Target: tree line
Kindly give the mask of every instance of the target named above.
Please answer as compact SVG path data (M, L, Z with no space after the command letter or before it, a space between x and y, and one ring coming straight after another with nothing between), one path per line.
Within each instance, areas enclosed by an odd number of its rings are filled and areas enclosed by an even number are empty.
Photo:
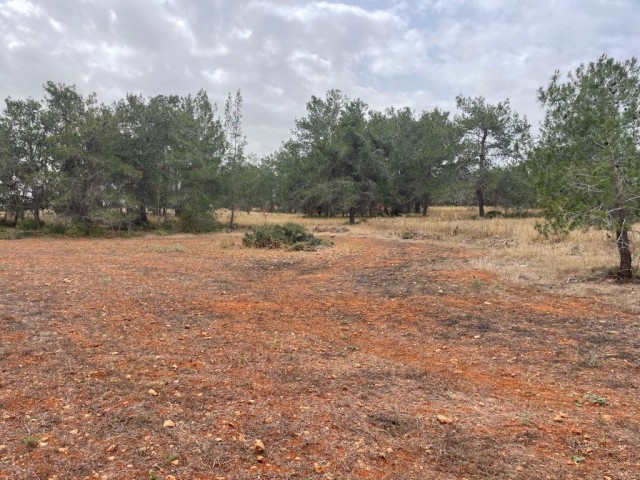
M320 215L345 215L353 223L358 215L427 214L430 204L476 204L479 218L485 216L487 205L508 208L541 207L546 219L538 228L544 234L588 227L604 228L614 233L621 261L619 276L632 276L630 241L640 210L640 72L635 58L620 62L605 55L563 76L558 72L537 93L545 115L535 139L528 121L512 109L508 100L493 104L482 97L457 97L455 114L437 108L417 113L408 108L373 111L360 99L351 99L338 90L330 90L323 98L313 96L306 106L306 115L296 120L292 135L277 151L260 159L245 154L246 140L242 128L242 95L228 96L221 112L202 90L194 96L157 96L149 98L131 94L110 105L99 104L95 95L82 96L75 87L47 82L42 99L7 99L0 120L0 209L5 212L4 223L16 223L28 213L36 228L40 227L42 210L51 210L71 222L88 227L105 224L117 229L149 224L148 212L179 219L182 229L205 231L215 227L214 208L229 207L233 224L235 210L265 209Z
M431 203L464 204L476 201L479 216L484 216L486 203L506 207L532 207L535 203L533 180L525 164L526 154L531 144L530 125L511 109L508 100L492 106L483 98L457 97L458 114L452 117L450 113L436 108L417 115L409 108L399 109L389 108L383 112L371 110L359 99L350 99L338 90L330 90L325 98L313 97L307 105L307 116L297 120L292 138L284 144L273 160L277 181L277 196L281 208L319 215L348 214L352 223L356 215L421 213L425 216Z
M16 222L29 211L37 229L41 225L41 211L48 209L68 220L86 226L107 224L116 229L148 224L148 211L165 216L169 210L184 223L185 228L198 231L210 229L213 225L212 208L219 205L237 208L250 202L258 173L265 167L247 162L244 151L246 140L242 132L242 98L240 92L227 98L223 113L219 112L203 90L192 96L159 96L148 98L132 94L110 105L99 104L95 95L82 96L75 87L47 82L43 99L6 99L0 125L0 207L5 213L5 222Z

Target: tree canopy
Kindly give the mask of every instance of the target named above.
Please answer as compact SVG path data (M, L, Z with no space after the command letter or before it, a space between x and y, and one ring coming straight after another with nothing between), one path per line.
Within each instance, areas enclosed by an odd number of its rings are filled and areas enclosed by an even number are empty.
M547 87L539 90L539 98L545 109L540 141L535 154L536 181L540 194L540 203L545 213L547 223L540 228L544 231L594 227L609 230L615 234L620 260L619 276L626 279L632 277L632 264L629 232L640 216L640 68L635 58L619 62L603 54L597 61L581 65L564 78L556 71Z

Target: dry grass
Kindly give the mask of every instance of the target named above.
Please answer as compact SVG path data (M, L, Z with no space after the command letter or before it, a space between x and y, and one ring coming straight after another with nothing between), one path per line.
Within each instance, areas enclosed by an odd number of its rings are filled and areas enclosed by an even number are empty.
M497 218L477 220L475 208L457 207L432 207L429 216L380 217L372 218L353 226L349 225L346 218L307 217L302 215L236 212L236 222L241 228L266 223L279 223L294 222L319 232L339 233L345 229L351 234L369 236L398 237L409 240L442 242L475 250L480 255L469 260L470 267L495 272L505 281L550 289L560 289L562 293L576 297L601 296L634 312L640 312L640 299L635 294L638 287L634 284L624 285L615 284L606 274L607 269L615 268L619 260L613 239L606 232L593 230L573 232L569 235L544 238L535 229L535 223L541 219L529 218ZM228 220L228 211L219 211L218 218L222 221Z
M436 218L379 219L346 228L342 219L321 220L266 215L263 221L297 221L335 236L335 246L311 253L248 249L241 245L242 231L207 235L143 236L109 239L59 239L37 238L8 242L2 262L5 300L0 303L0 479L178 478L277 479L547 479L638 479L640 432L635 359L640 355L637 316L625 313L621 305L605 306L597 295L584 301L567 297L556 287L550 292L501 279L500 267L530 243L513 233L509 247L489 228L495 221L469 223L458 216L467 234L400 239L401 224L428 230ZM566 248L565 241L546 244L533 238L531 248ZM253 445L257 438L267 447L260 460ZM474 267L484 261L497 275ZM521 222L504 223L501 232ZM602 283L602 288L616 289L620 286ZM240 221L260 219L253 213Z

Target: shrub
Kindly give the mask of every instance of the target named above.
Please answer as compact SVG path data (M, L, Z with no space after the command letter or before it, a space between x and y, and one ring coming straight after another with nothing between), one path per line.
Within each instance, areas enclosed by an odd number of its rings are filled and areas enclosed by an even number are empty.
M283 225L275 224L259 226L245 233L243 240L243 245L248 247L276 249L281 247L286 246L293 250L311 250L323 243L323 241L312 234L305 231L301 225L292 223L288 223Z
M184 211L179 218L179 223L177 227L180 231L188 233L206 233L211 232L220 228L220 225L212 215L208 213L195 213L188 211Z
M26 218L24 219L18 220L16 227L20 230L25 231L33 231L38 230L38 227L34 218ZM45 223L41 221L41 225L42 227Z

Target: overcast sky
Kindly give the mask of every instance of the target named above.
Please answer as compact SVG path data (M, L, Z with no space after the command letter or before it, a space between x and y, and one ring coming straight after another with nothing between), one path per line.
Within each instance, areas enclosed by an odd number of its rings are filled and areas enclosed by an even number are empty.
M620 61L640 54L640 0L351 0L335 1L249 0L0 0L0 98L42 97L42 84L48 80L76 85L82 93L96 92L100 100L107 103L123 97L128 92L149 96L161 94L194 94L203 87L221 108L227 93L241 89L244 99L244 126L250 152L265 154L273 151L289 137L296 117L305 116L305 105L312 95L322 96L331 88L340 89L350 97L359 97L376 109L409 106L420 112L437 106L454 112L455 95L484 96L493 103L510 97L513 108L537 124L542 114L536 99L536 89L546 84L556 69L565 72L606 53Z

